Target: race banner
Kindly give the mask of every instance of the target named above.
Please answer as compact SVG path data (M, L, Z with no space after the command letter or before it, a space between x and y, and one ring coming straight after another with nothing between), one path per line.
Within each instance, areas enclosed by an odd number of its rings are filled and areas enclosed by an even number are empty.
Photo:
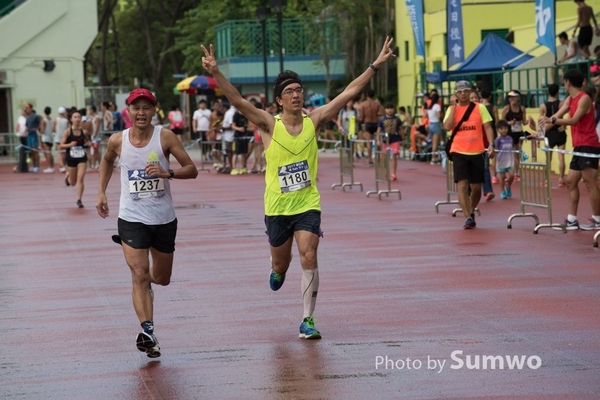
M465 58L464 53L463 25L462 20L462 11L461 0L447 0L447 40L448 62L448 68L458 63L463 62Z
M424 23L423 14L424 9L423 4L423 0L405 0L406 5L408 13L411 23L415 40L416 54L419 56L425 57Z
M556 55L555 23L555 0L536 0L535 5L536 36L536 43L545 46L550 49L551 52Z

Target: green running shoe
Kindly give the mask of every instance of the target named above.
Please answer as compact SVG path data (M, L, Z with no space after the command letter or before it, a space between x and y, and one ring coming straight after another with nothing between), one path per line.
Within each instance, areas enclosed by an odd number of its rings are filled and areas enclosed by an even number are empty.
M282 286L285 280L285 274L282 274L276 273L273 269L270 274L270 286L271 290L275 291L279 290Z
M299 328L300 332L299 337L305 339L320 339L321 335L319 331L314 327L315 322L312 316L304 318L304 319Z

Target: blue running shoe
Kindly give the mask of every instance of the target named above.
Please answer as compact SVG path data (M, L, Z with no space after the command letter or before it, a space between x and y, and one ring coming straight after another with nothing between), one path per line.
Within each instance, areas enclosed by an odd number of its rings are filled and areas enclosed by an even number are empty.
M275 291L279 290L282 286L285 280L285 274L282 274L276 273L273 269L270 274L270 278L269 280L271 290Z
M463 229L473 229L476 227L476 223L473 218L467 218L463 227Z
M512 192L510 187L507 187L506 190L506 196L507 198L511 198L512 196Z
M321 335L319 331L313 326L315 322L312 316L304 318L304 319L299 328L300 334L299 332L299 337L305 339L320 339Z
M502 190L501 195L501 199L506 199L507 197L507 195L506 190Z

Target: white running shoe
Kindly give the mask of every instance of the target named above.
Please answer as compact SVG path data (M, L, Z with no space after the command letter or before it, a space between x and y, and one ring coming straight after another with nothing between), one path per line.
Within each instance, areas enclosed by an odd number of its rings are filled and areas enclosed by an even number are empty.
M44 173L54 173L55 171L55 169L53 168L46 168L48 169L44 169L43 172Z

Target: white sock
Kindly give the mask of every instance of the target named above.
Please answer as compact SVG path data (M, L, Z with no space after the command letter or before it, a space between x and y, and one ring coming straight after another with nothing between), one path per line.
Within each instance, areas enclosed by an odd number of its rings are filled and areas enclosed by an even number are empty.
M302 279L301 286L303 297L303 301L304 311L303 318L307 317L312 316L315 308L316 302L319 283L319 279L318 268L313 269L303 269L303 274Z
M568 214L567 219L569 222L573 222L577 221L577 217L574 215Z

